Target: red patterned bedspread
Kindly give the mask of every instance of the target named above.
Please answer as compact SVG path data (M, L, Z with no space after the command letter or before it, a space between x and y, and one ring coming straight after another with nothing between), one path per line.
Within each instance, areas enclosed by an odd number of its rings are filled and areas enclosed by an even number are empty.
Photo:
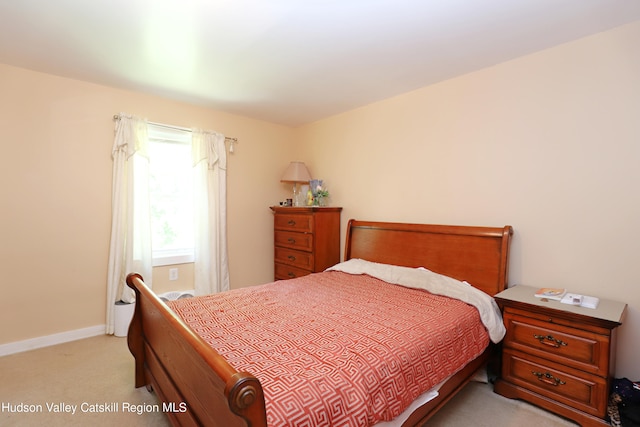
M274 426L370 426L381 420L390 420L399 414L417 397L460 369L488 346L489 338L476 309L458 300L431 294L425 291L390 284L366 275L351 275L337 270L208 296L178 300L169 304L192 328L228 360L236 370L249 372L259 378L264 390L268 424Z

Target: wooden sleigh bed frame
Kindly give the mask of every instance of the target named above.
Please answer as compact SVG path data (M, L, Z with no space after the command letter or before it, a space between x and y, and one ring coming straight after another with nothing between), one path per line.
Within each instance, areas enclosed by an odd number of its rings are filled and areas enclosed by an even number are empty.
M126 282L136 293L136 309L128 332L128 346L135 359L135 387L145 386L156 392L171 423L177 426L266 426L266 411L262 387L258 379L246 372L238 372L219 354L190 328L149 289L139 274L129 274ZM492 296L506 288L508 277L508 259L512 227L506 226L501 228L370 222L350 220L347 229L345 259L359 258L375 262L411 267L425 267L435 272L466 281ZM476 371L487 362L491 347L444 383L439 390L439 395L413 412L403 425L410 426L422 425L472 378Z

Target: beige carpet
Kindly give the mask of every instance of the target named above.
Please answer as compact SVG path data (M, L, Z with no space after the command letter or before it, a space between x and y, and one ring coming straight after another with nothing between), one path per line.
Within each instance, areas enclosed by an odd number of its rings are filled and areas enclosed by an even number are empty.
M0 358L0 426L146 426L161 427L170 425L161 410L154 394L148 392L145 388L135 389L133 385L133 359L126 346L126 339L107 336L100 336ZM476 426L481 427L547 427L574 426L576 425L523 402L506 399L493 393L491 384L471 383L427 424L432 427ZM38 412L17 412L26 408ZM75 408L76 413L56 411L64 409L71 411Z

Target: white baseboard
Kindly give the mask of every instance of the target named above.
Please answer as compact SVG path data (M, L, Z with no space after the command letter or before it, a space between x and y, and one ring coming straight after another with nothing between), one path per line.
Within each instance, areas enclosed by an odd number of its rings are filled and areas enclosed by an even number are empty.
M91 337L103 334L106 332L106 325L97 325L95 326L59 333L11 343L4 344L0 345L0 356L8 355L68 342Z

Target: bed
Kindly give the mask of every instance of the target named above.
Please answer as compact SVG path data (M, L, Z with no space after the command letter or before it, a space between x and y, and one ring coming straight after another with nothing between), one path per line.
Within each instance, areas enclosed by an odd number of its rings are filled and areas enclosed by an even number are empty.
M263 386L250 368L238 371L231 365L228 351L226 359L202 336L196 333L184 318L162 301L145 285L142 277L134 273L127 276L127 283L136 293L136 309L128 332L128 346L135 359L135 387L145 386L156 393L162 402L162 408L173 425L234 426L267 426L267 411ZM492 296L506 288L508 276L509 245L513 232L511 227L476 227L360 221L350 220L347 229L344 264L351 266L353 262L369 263L373 265L407 267L408 274L426 268L430 272L462 281ZM492 347L488 344L478 356L456 368L454 373L438 384L437 396L405 411L402 426L422 425L470 380L478 369L487 363ZM304 280L313 280L347 273L336 270L313 274ZM275 288L277 282L259 287L266 289ZM298 278L287 281L292 287Z

